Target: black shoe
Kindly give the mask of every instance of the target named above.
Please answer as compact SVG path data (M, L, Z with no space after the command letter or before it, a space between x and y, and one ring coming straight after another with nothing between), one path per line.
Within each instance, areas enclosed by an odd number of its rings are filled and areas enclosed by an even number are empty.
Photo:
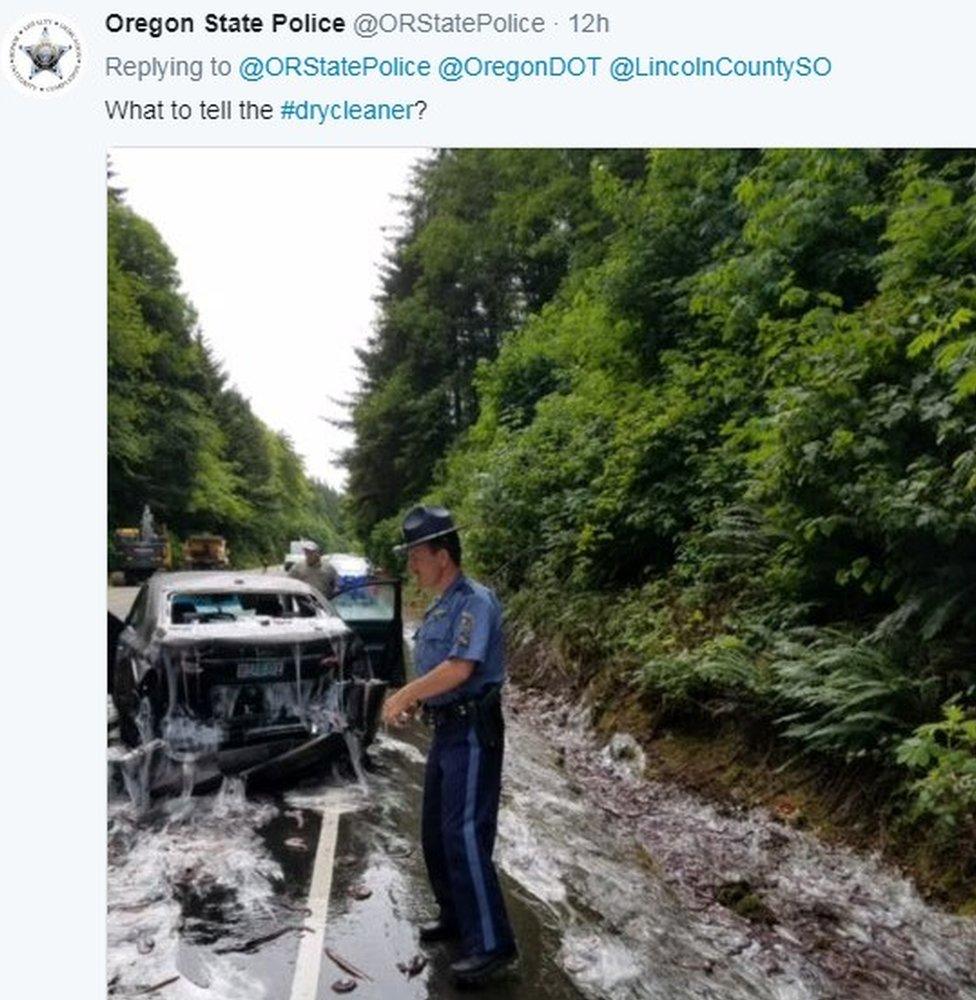
M504 968L517 959L518 953L515 946L486 953L481 953L465 957L451 964L450 968L457 986L462 987L468 987L479 986L494 973Z
M455 940L459 937L459 933L455 925L438 920L434 922L428 923L420 926L419 931L419 939L421 943L432 943L442 941Z

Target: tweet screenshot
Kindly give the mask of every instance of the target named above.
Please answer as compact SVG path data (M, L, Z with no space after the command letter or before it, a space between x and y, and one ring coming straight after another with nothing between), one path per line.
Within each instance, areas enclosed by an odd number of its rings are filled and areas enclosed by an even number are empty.
M87 0L49 8L8 0L0 18L0 111L4 125L3 584L6 997L76 1000L460 1000L976 1000L976 125L971 4L696 0L680 3L314 2Z

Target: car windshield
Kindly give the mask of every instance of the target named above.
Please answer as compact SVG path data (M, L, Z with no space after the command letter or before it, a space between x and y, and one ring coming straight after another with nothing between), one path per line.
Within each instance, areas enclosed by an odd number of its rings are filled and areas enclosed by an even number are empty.
M172 624L195 624L220 621L229 621L259 617L286 618L314 618L321 610L312 595L297 593L273 592L208 592L203 593L175 593L170 600L170 620Z

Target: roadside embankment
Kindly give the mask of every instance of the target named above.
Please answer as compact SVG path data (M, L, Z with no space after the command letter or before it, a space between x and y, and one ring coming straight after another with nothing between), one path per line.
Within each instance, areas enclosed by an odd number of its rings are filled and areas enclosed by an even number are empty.
M511 678L522 690L566 697L573 703L589 705L596 737L608 742L616 734L630 734L644 753L643 776L701 794L712 802L748 808L763 807L789 827L808 830L824 842L876 854L911 878L926 899L963 916L976 916L976 848L961 837L954 843L925 823L906 818L903 774L868 760L846 762L798 755L796 747L782 738L768 718L739 711L720 711L713 715L669 711L660 698L635 684L632 664L617 659L581 662L571 644L555 636L543 636L516 621L510 631Z

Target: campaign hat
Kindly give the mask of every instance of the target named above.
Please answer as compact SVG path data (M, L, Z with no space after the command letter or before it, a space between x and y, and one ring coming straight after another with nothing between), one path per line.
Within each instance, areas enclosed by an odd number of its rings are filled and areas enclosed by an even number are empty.
M403 523L403 542L393 548L396 553L400 554L415 546L456 532L457 528L449 511L443 507L433 506L417 506L408 512Z

